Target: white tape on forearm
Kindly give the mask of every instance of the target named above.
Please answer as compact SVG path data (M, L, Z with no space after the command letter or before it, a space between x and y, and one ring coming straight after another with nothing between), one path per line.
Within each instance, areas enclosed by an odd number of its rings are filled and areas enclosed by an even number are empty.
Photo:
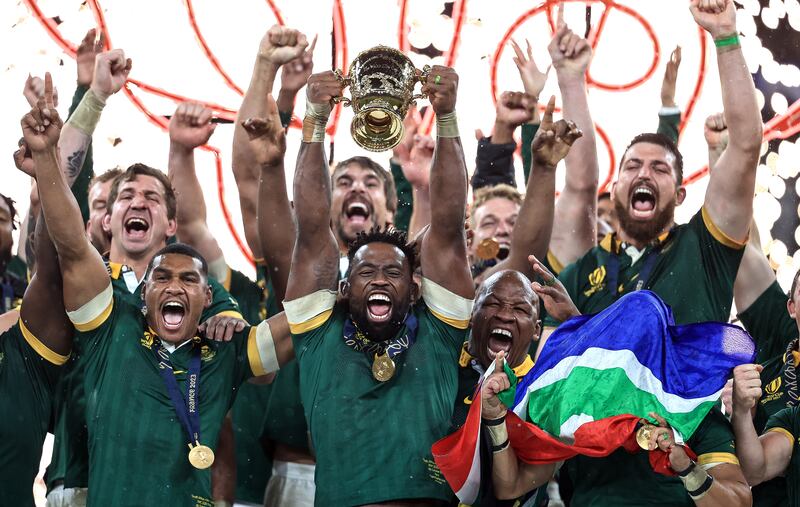
M90 89L84 95L81 101L66 123L90 136L92 135L100 118L105 105L105 100L99 97Z
M446 138L456 138L460 137L459 133L457 117L455 111L441 115L437 115L436 121L437 127L437 137Z
M501 423L501 424L493 426L484 426L489 433L492 444L496 446L500 445L504 443L508 440L508 436L506 424L505 422Z

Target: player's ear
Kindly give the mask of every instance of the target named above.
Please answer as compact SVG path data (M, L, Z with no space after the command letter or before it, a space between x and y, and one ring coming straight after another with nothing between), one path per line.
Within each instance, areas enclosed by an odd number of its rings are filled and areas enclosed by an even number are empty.
M340 281L339 286L339 292L342 297L345 298L349 297L351 286L349 282L345 279L344 279Z
M206 300L204 305L204 309L210 307L213 301L213 292L211 286L206 281Z
M678 188L677 193L677 205L681 205L685 199L686 195L686 191L685 187L682 186Z

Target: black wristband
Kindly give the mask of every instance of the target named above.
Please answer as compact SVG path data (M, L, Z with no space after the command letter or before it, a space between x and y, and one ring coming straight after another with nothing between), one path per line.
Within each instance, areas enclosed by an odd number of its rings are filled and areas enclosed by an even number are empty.
M713 484L713 477L710 475L708 475L707 478L700 487L693 491L688 492L690 496L694 499L696 499L701 496L710 489Z
M692 471L696 467L696 463L694 461L690 461L690 465L685 469L682 471L676 471L677 475L680 477L687 477Z
M501 417L496 419L488 419L482 418L482 423L486 426L498 426L504 423L506 418L505 414Z
M508 447L510 442L507 438L504 442L498 445L494 445L491 447L492 453L495 453L500 452L504 450Z

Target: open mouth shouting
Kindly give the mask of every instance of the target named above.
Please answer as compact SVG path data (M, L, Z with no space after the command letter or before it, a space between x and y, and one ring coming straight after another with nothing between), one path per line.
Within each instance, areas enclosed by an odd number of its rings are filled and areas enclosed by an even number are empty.
M180 330L184 320L187 310L183 302L176 300L167 300L161 306L161 319L165 330L174 332Z
M631 216L637 219L643 220L647 220L651 218L656 214L657 200L657 191L653 188L647 185L640 184L634 187L631 193L630 204Z
M505 352L506 358L509 355L513 341L513 334L510 330L498 327L496 327L491 329L487 346L489 357L493 359L501 351Z
M345 202L343 206L343 213L349 225L364 229L367 227L367 222L372 215L371 206L366 202L357 198Z
M132 216L127 218L123 224L125 234L129 239L138 240L143 240L145 239L150 228L150 223L145 217L139 216Z
M385 292L373 292L368 296L367 303L367 316L370 322L377 324L389 321L391 317L393 304L390 297Z

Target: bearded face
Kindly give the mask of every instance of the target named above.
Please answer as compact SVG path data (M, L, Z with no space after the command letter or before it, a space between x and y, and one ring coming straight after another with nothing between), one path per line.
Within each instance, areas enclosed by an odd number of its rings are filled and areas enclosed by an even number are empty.
M675 171L675 157L663 146L651 143L642 142L632 145L625 155L618 178L612 189L612 197L620 231L629 239L644 244L654 240L673 224L675 207L682 203L685 196L685 190L677 185L677 177Z

